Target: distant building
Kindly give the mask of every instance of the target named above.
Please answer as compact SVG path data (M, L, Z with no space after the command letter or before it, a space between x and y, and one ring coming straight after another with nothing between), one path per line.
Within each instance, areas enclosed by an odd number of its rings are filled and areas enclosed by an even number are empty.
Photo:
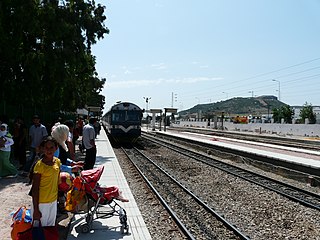
M260 98L264 100L277 100L279 99L275 96L271 95L264 95L257 97Z
M304 106L291 106L292 110L293 108L294 113L293 118L297 120L298 119L300 119L300 113ZM316 123L320 124L320 106L313 106L312 105L313 111L316 115Z

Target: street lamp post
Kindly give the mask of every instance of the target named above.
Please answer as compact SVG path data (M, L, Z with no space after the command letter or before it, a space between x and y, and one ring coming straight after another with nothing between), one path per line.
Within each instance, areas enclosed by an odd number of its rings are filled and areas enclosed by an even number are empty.
M272 81L278 82L278 100L280 101L281 100L280 95L281 97L280 90L280 81L275 79L272 79Z
M254 91L250 91L247 93L252 93L252 99L254 96Z

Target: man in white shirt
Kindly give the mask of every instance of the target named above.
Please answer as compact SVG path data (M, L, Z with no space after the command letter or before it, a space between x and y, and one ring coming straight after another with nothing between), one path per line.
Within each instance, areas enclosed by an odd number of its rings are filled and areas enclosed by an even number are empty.
M96 159L96 154L97 152L95 142L95 136L94 123L96 122L96 118L92 117L89 119L89 123L84 126L83 129L82 137L83 145L86 150L86 152L84 170L93 169Z
M45 126L44 125L40 123L40 118L38 115L34 115L33 118L33 124L29 129L29 134L30 152L30 156L24 168L24 171L28 173L34 161L36 156L39 152L39 147L44 138L48 136L47 130Z

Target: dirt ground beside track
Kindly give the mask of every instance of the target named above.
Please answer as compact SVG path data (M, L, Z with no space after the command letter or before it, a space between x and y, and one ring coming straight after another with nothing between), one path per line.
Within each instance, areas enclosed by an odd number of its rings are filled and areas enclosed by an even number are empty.
M32 202L32 198L28 194L31 187L28 183L29 178L25 177L18 176L17 178L4 178L0 179L0 233L1 239L6 240L11 240L11 234L10 236L11 231L12 217L9 215L13 212L18 211L19 207L24 205L28 208L30 208Z
M12 217L9 215L13 212L16 212L19 208L24 205L29 209L32 203L32 198L28 194L31 187L28 183L30 178L24 177L18 175L18 177L14 178L4 178L0 179L0 240L11 240L11 231ZM61 240L67 238L68 230L68 225L73 215L67 214L59 215L56 217L59 221L59 234ZM76 149L76 161L84 160L84 154L81 153L78 148L78 143ZM19 164L15 162L13 164L17 166Z

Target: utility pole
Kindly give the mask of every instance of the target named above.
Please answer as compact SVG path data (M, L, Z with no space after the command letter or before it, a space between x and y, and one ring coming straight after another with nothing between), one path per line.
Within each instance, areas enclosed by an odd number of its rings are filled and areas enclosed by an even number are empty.
M177 102L177 94L175 94L172 92L171 106L173 109L174 103L175 102Z

